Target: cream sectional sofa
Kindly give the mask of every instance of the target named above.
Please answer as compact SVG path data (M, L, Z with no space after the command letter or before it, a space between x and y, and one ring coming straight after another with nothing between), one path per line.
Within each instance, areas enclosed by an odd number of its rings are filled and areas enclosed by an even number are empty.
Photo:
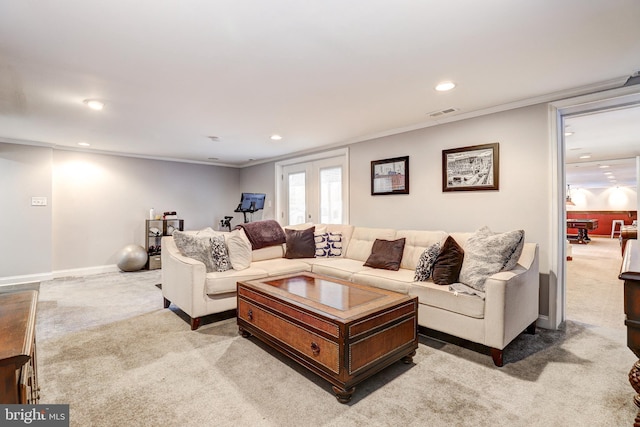
M162 237L162 290L165 308L173 303L190 317L193 331L199 327L201 317L236 308L236 282L305 271L321 274L417 296L419 300L418 324L422 327L481 344L489 348L495 364L501 367L503 363L503 348L524 330L534 332L538 313L539 285L538 244L525 242L516 268L491 275L485 282L485 297L451 291L448 286L436 285L431 280L424 282L414 282L415 269L424 250L435 243L443 243L449 235L463 248L472 233L447 233L443 231L405 230L359 227L348 225L318 224L327 231L342 234L342 257L289 259L285 258L286 245L282 244L251 251L251 264L247 269L207 273L204 263L181 255L172 236ZM362 266L370 255L375 239L392 240L406 238L400 269L395 271Z

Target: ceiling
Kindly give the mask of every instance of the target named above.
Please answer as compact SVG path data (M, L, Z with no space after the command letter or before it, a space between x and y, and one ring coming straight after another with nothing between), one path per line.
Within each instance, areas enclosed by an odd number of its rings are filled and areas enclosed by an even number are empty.
M640 106L634 106L566 118L565 124L565 160L566 182L573 188L606 188L612 186L631 186L636 187L636 157L640 155Z
M1 0L0 5L0 141L242 167L269 159L335 146L432 125L496 107L525 105L620 85L640 67L640 3L636 0L535 0L458 0L454 2L406 0L319 0L315 1L159 0ZM434 86L445 79L458 85L449 92L435 92ZM105 103L103 111L92 111L82 101L95 98ZM430 113L452 108L455 112L433 119ZM278 142L269 139L274 133L283 136ZM76 144L82 141L91 145L83 149Z

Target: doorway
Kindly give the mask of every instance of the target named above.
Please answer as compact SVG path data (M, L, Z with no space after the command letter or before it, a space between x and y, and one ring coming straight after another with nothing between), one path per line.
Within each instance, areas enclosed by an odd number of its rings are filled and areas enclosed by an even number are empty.
M301 158L287 160L276 164L277 219L283 225L295 225L307 222L333 224L348 223L349 217L348 195L349 185L348 162L348 150L344 149L331 151Z
M640 87L624 87L621 88L556 102L551 104L551 122L552 134L551 138L552 150L557 154L553 160L558 174L553 177L553 186L552 211L556 212L551 231L557 240L552 248L551 275L555 282L550 281L549 292L549 310L548 327L556 329L567 317L567 287L568 267L566 258L571 247L566 244L567 195L574 203L577 197L582 203L590 197L597 197L592 194L574 192L576 185L568 181L583 172L587 175L586 170L573 171L573 166L576 162L574 157L579 158L582 163L592 163L592 167L602 176L606 176L599 166L604 162L610 162L618 158L633 158L634 155L622 154L614 150L610 140L602 139L598 142L593 137L589 145L581 144L572 146L571 138L576 134L575 129L567 128L567 124L577 123L585 117L592 115L591 119L603 118L606 112L640 107ZM637 195L637 181L634 170L634 190ZM633 208L637 212L637 199ZM614 280L618 279L616 271ZM573 136L568 134L574 130ZM604 197L602 190L600 196ZM586 245L583 249L588 250Z
M566 264L566 311L568 320L620 329L624 324L622 283L617 277L622 259L620 236L621 225L630 226L637 217L637 195L638 181L636 170L636 158L640 151L640 105L630 105L581 114L568 115L564 117L565 171L567 186L566 210L568 219L583 221L594 229L581 231L592 235L587 241L571 239ZM569 236L579 231L569 229Z

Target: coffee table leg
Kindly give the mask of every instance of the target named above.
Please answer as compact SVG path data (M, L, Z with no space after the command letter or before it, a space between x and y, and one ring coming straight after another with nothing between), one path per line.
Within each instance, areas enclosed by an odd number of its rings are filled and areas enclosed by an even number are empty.
M416 351L413 351L412 353L406 356L401 359L403 363L408 364L412 363L413 361L413 356L417 355L416 354Z
M337 400L341 403L347 403L350 401L353 394L355 390L355 387L350 388L349 390L345 390L341 388L335 386L331 386L336 396Z
M251 336L251 333L245 330L244 328L240 327L239 328L239 333L240 333L242 337L247 338Z

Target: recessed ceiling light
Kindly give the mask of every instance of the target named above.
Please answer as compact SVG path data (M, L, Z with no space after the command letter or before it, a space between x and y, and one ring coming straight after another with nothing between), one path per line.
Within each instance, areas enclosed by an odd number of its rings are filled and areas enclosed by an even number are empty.
M608 168L611 166L607 165L599 165L599 168Z
M591 158L591 155L589 154L584 154L586 155L582 155L578 158L583 159L587 159Z
M80 146L87 147L91 146L89 145L91 144L83 141L82 142L78 142L79 147Z
M275 135L271 135L270 139L273 140L281 140L282 138L283 137L277 134L273 134Z
M610 179L616 179L614 175L608 175L607 178Z
M449 81L445 81L440 83L435 87L435 90L440 91L447 91L451 90L456 87L455 83Z
M100 101L93 99L87 99L83 101L88 107L94 110L102 110L104 107L104 103Z
M608 171L603 173L606 175L611 175L614 173L612 172Z
M574 134L574 132L568 131L567 130L564 134L564 136L570 136Z

